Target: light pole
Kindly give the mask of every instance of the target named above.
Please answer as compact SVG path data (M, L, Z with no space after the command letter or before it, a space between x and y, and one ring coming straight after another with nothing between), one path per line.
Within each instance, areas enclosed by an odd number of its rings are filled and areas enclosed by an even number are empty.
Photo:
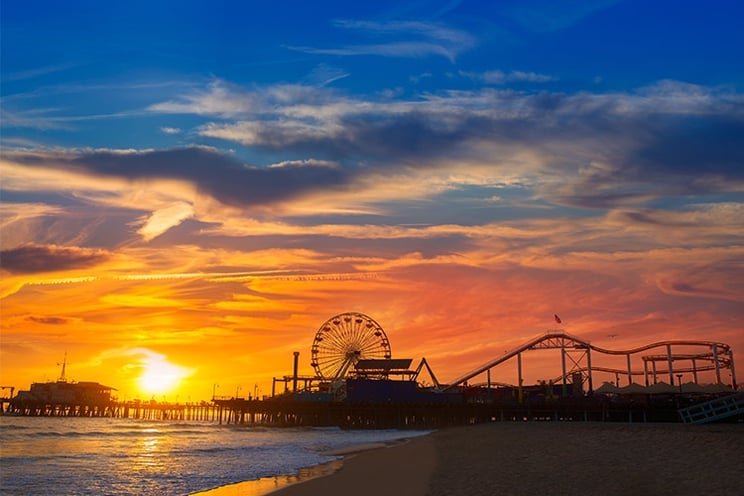
M216 390L219 386L219 385L215 383L213 386L213 393L212 398L213 402L216 397Z
M241 388L241 387L239 384L236 388L235 400L236 398L237 400L239 396L239 392Z

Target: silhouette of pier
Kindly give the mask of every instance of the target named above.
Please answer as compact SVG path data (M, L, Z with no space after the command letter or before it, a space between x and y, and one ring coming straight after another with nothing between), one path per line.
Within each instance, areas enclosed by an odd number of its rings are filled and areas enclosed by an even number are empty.
M52 402L32 400L14 401L8 400L8 407L1 413L7 415L38 417L100 417L123 418L151 420L219 421L220 407L212 402L178 403L134 400L120 402L116 401L95 402L68 402L62 401Z
M339 426L345 428L432 428L492 421L582 421L679 422L684 412L698 411L693 406L707 402L714 406L737 390L733 352L727 344L713 341L681 340L661 341L626 350L608 350L557 329L549 331L447 383L440 383L424 357L416 369L410 369L411 359L392 358L389 339L377 322L362 313L344 313L327 320L316 333L311 346L311 365L317 374L306 378L298 374L299 352L294 352L293 374L274 379L270 398L215 397L196 403L176 403L134 400L119 402L111 394L116 389L93 382L68 382L63 374L57 382L34 383L29 390L2 400L0 413L25 416L108 417L154 420L208 421L223 424L282 426ZM554 378L531 385L524 385L523 355L530 351L559 350L560 372ZM507 365L516 365L516 384L492 381L492 373L504 377ZM739 409L733 414L715 416L735 422L744 415ZM698 382L702 374L713 375L715 384L702 385ZM621 365L599 363L605 357L619 359ZM426 371L433 384L425 385L418 377ZM601 375L613 377L596 389L595 384ZM284 383L284 391L277 393L275 385ZM723 382L726 369L731 383ZM713 414L707 414L706 421L713 421ZM693 380L682 384L685 375ZM737 409L741 402L737 395Z

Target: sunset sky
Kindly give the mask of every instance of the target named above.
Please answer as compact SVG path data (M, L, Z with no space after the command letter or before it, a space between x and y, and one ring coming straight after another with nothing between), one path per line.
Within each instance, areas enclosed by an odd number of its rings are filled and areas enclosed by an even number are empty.
M100 382L118 389L119 398L202 400L217 395L270 394L272 377L292 374L292 351L300 351L300 374L311 375L310 348L316 331L326 319L343 312L363 312L382 324L396 358L426 359L445 383L556 326L605 348L620 349L667 339L707 339L731 344L744 372L744 20L744 4L737 1L525 1L227 2L171 2L4 1L0 7L1 147L0 382L20 388L57 378L66 352L68 379ZM557 353L533 350L524 356L525 383L553 377L561 370ZM505 366L492 379L515 383L515 366Z

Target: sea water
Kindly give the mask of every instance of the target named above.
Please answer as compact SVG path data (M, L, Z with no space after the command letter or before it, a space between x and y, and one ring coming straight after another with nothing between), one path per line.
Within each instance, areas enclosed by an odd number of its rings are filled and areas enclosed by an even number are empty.
M359 445L389 441L422 435L425 431L381 430L343 430L336 428L282 428L224 425L208 422L173 422L102 418L19 417L0 416L0 495L184 495L234 483L273 476L293 475L302 468L329 462L338 458L323 452L344 450Z

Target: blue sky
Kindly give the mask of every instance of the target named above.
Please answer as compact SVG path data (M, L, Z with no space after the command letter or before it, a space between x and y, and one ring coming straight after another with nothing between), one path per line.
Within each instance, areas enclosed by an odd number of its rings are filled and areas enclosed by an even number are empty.
M184 347L200 348L216 328L236 341L258 339L265 327L295 329L297 334L263 346L282 353L336 310L365 311L416 336L429 331L426 350L453 368L482 356L483 322L501 322L500 341L532 335L545 315L573 313L577 332L600 338L619 333L631 345L651 334L705 336L741 342L744 240L744 73L744 7L740 2L646 1L420 1L402 2L3 2L0 12L2 268L3 338L8 348L47 350L100 323L103 312L144 324L143 335L164 354L175 339L161 329L163 315L170 315ZM340 288L320 296L299 287L255 288L269 273L305 283L310 275L326 282L341 273ZM95 308L70 310L88 284L103 284ZM106 356L123 344L103 339L85 353ZM52 302L47 310L32 306L39 287ZM145 279L146 287L120 287L121 281ZM453 340L470 343L460 355L451 352ZM215 277L232 278L229 292ZM186 318L177 308L200 308ZM354 293L349 279L366 282Z

